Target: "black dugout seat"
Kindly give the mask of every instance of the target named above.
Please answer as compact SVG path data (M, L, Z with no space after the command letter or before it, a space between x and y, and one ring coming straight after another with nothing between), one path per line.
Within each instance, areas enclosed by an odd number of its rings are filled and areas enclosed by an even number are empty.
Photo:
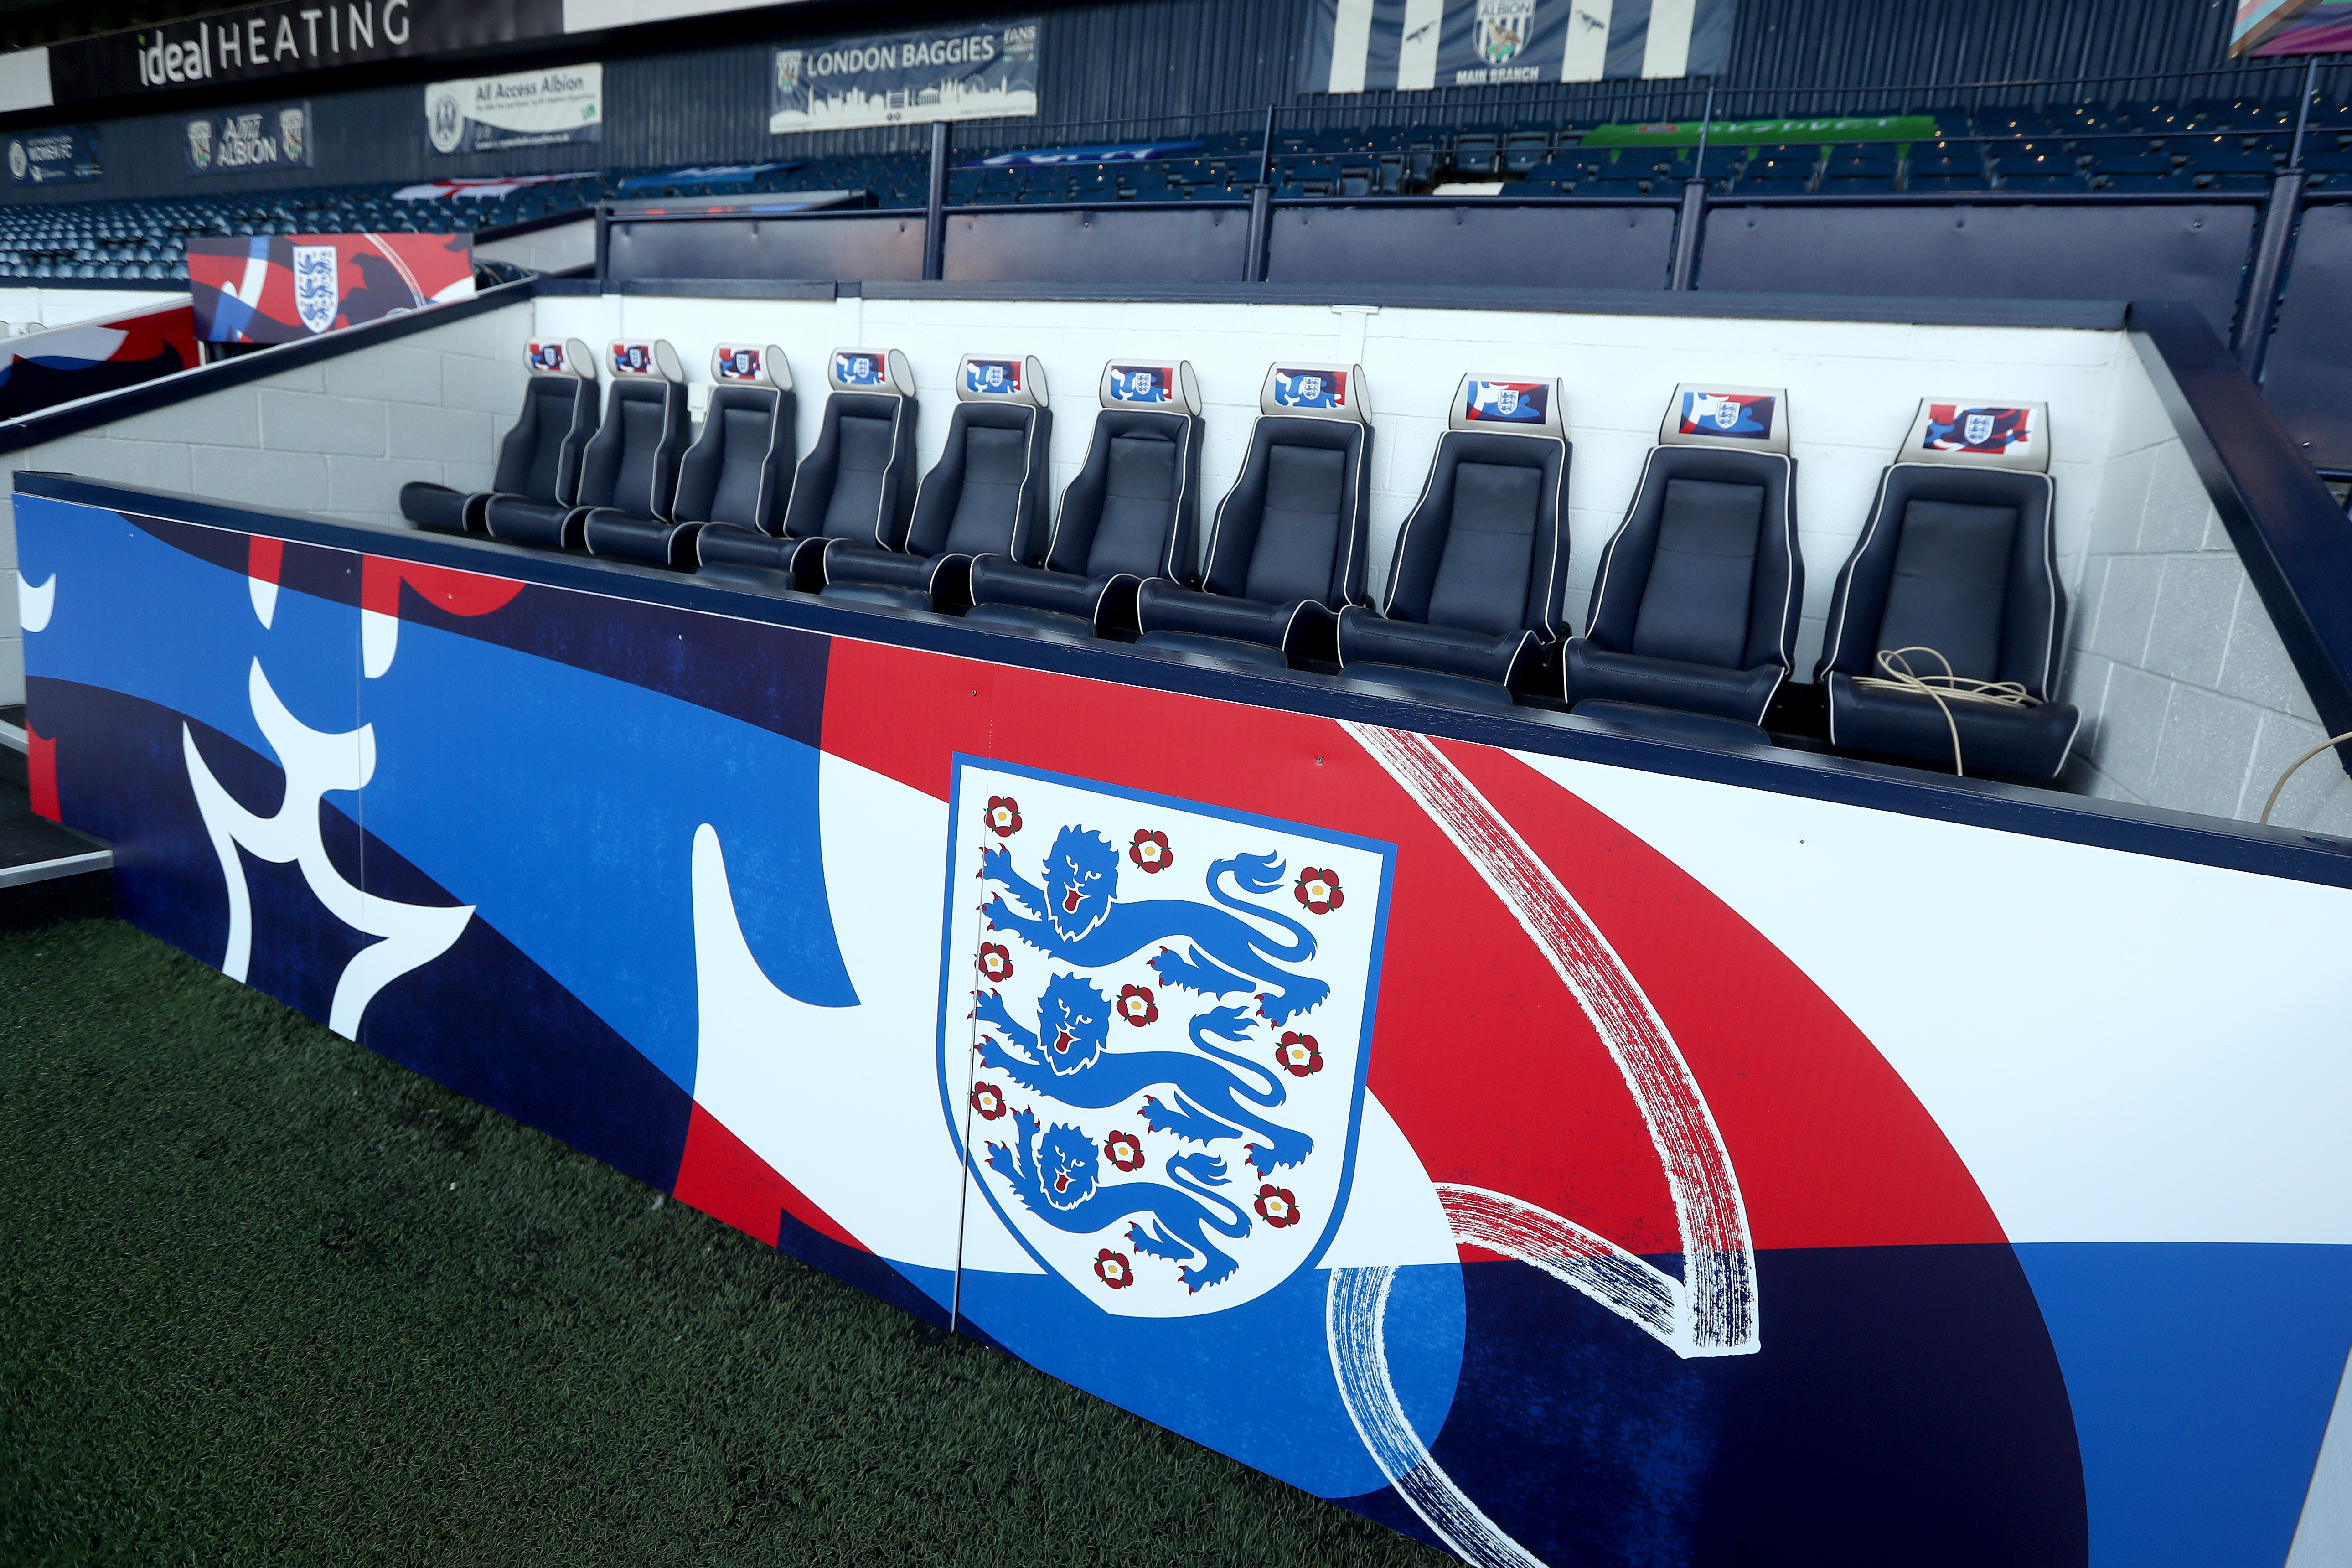
M695 544L699 574L764 588L817 588L824 540L841 539L891 551L902 547L913 498L914 438L918 407L910 366L900 351L836 349L827 363L828 395L816 439L797 468L781 526L774 533L716 523L700 531Z
M1364 602L1371 435L1360 366L1276 364L1268 371L1241 474L1217 510L1200 589L1163 577L1146 581L1138 593L1140 645L1280 666L1291 653L1330 659L1339 609Z
M667 521L688 426L684 372L674 348L665 340L611 342L606 364L611 376L603 424L583 448L577 489L570 505L517 496L493 495L483 510L489 535L509 542L572 549L582 547L586 518L603 509L650 522Z
M675 499L669 521L641 517L614 508L590 511L583 527L587 549L595 555L691 569L696 538L706 524L724 523L763 533L773 532L780 511L779 491L792 464L796 404L789 365L781 348L772 345L719 345L712 353L712 391L700 433L679 462Z
M1802 601L1802 567L1797 539L1795 477L1785 390L1685 384L1677 388L1624 518L1599 560L1585 633L1562 649L1563 694L1574 711L1623 712L1625 705L1706 716L1757 726L1790 670Z
M2063 768L2081 717L2076 707L2052 701L2062 658L2065 603L2054 560L2046 408L2041 405L1995 406L1924 400L1897 460L1885 470L1874 504L1834 588L1817 677L1826 688L1832 742L1840 748L1935 763L1953 763L1956 728L1961 768L2036 779L2053 779ZM1908 649L1904 661L1916 676L1953 675L1968 681L2012 682L2032 701L2018 706L1936 698L1916 689L1891 689L1878 654Z
M971 621L1088 636L1106 630L1135 631L1135 597L1143 581L1157 578L1189 586L1198 582L1194 562L1202 420L1198 385L1190 363L1139 364L1113 362L1106 366L1097 387L1100 405L1083 467L1063 493L1042 568L1024 565L1003 555L982 555L972 563Z
M440 484L420 481L405 484L399 494L402 513L423 529L451 533L484 531L484 511L494 495L504 494L551 506L570 506L578 488L583 448L597 428L597 389L593 353L586 343L577 339L566 342L535 342L529 344L530 374L519 418L501 441L490 490L467 494Z
M1036 358L966 356L958 366L957 402L940 456L919 488L903 551L838 538L825 540L820 568L824 596L917 610L958 610L970 604L970 572L975 556L1002 556L1024 565L1035 562L1045 544L1050 475L1051 413L1044 368Z
M1434 695L1507 702L1511 688L1528 679L1560 636L1568 549L1565 501L1571 450L1561 424L1564 392L1560 382L1472 376L1462 379L1420 499L1400 530L1380 612L1352 605L1340 609L1338 630L1339 658L1348 674Z

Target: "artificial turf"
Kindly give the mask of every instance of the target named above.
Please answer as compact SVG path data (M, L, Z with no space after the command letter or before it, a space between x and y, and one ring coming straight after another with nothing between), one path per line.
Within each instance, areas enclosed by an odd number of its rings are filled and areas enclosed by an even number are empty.
M976 1345L929 1328L528 1129L440 1089L119 922L91 920L0 936L0 1563L999 1563L1438 1564L1438 1554Z

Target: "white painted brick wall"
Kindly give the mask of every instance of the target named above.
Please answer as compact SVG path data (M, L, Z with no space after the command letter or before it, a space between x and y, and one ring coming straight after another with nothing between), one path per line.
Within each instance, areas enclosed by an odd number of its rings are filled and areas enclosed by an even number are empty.
M2068 778L2075 788L2104 796L2245 820L2257 818L2278 775L2303 751L2326 738L2305 689L2145 373L2126 376L2073 605L2063 695L2085 715ZM2331 755L2306 763L2282 796L2273 822L2352 837L2352 781Z
M18 469L68 472L274 509L306 511L384 526L406 527L396 508L400 486L420 479L469 490L488 488L497 444L520 402L532 311L520 305L473 316L310 366L300 367L0 457L0 706L23 700L23 645L16 608L16 545L8 490Z

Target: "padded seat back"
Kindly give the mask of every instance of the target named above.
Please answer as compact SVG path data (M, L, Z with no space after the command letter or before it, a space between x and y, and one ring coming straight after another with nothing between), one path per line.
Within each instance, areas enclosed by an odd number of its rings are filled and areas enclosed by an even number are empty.
M916 403L910 369L899 351L835 350L828 369L831 388L816 440L797 468L783 530L789 537L831 537L896 549L903 542L913 496L911 477Z
M1366 548L1371 431L1363 402L1360 366L1277 366L1269 371L1240 477L1219 507L1209 547L1203 586L1212 593L1276 605L1307 599L1331 607L1365 603Z
M719 346L712 355L713 388L700 434L681 460L674 514L679 521L728 523L766 533L775 533L779 521L779 487L791 464L796 401L787 361L778 346Z
M1923 403L1899 459L1883 473L1878 497L1833 591L1818 674L1874 675L1878 651L1926 647L1945 657L1956 675L1974 679L2016 681L2038 700L2053 697L2063 645L2064 596L2055 566L2044 408L2041 405L1988 407L1930 399ZM1916 674L1942 674L1939 661L1915 653L1906 660Z
M966 357L958 369L958 401L940 458L924 478L915 503L906 547L915 556L994 553L1033 565L1044 542L1051 426L1044 371L1037 359Z
M519 419L502 439L491 488L494 492L520 496L549 505L572 505L578 488L583 449L597 428L597 386L593 371L593 360L586 345L575 340L568 343L534 342L530 345L531 371Z
M1567 542L1564 510L1570 447L1562 432L1560 383L1465 375L1455 395L1449 430L1441 438L1420 499L1399 532L1381 609L1387 618L1496 635L1527 629L1548 642L1559 635Z
M672 346L666 341L611 343L607 361L612 376L604 424L584 447L577 504L615 510L646 520L667 520L688 424L683 371Z
M1092 579L1119 574L1194 583L1202 419L1198 386L1188 361L1167 366L1114 363L1107 364L1097 391L1101 404L1083 466L1064 492L1045 563L1048 569Z
M1793 458L1790 456L1784 393L1778 389L1704 388L1681 386L1624 518L1599 562L1586 636L1593 646L1610 652L1731 670L1790 667L1802 598L1802 566L1796 538Z

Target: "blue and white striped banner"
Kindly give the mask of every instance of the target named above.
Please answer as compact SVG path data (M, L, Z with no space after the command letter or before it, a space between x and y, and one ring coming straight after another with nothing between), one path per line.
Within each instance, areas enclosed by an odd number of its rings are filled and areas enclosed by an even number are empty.
M1722 75L1728 62L1736 0L1318 0L1301 80L1303 91L1337 93L1543 82Z

